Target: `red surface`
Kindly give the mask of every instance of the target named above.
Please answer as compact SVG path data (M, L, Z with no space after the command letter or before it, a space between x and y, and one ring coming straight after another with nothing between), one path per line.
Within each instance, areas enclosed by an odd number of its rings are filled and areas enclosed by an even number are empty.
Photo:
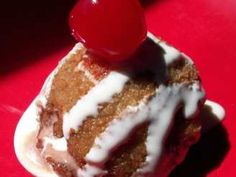
M208 97L220 103L226 108L227 115L222 127L214 133L211 133L210 140L217 140L213 146L202 139L201 149L195 149L195 152L200 151L196 161L192 160L192 166L184 170L191 171L181 176L199 176L201 170L206 173L211 177L235 177L236 141L235 120L236 110L236 96L235 92L236 80L235 74L236 62L236 0L199 0L195 1L183 0L157 0L146 4L146 14L148 26L150 31L166 40L173 45L193 58L200 72ZM17 4L13 7L9 3L10 14L6 7L5 11L1 11L4 25L1 29L4 33L1 32L1 47L0 71L1 75L0 84L0 117L1 121L0 128L0 175L10 177L30 177L31 175L26 172L17 161L14 153L13 144L13 136L16 125L21 115L39 91L44 80L60 59L63 56L70 50L74 43L69 33L66 22L66 15L74 2L67 0L56 1L56 0L49 1L33 4L30 0L27 5ZM204 157L202 162L200 156ZM227 131L228 136L224 136ZM205 167L200 167L202 163Z

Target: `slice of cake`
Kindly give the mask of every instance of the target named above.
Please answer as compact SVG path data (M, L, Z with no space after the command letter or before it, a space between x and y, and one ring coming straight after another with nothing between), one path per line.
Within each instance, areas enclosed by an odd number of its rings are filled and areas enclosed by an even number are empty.
M80 43L62 60L46 81L40 93L25 113L17 126L14 143L17 156L22 165L36 176L45 177L57 176L64 177L95 177L99 176L112 177L153 176L163 177L168 175L173 168L183 160L189 147L198 140L201 128L200 120L198 114L205 100L203 91L198 73L193 63L187 56L160 40L149 34L146 40L132 58L117 65L103 62L97 62L96 58L88 54L86 48Z

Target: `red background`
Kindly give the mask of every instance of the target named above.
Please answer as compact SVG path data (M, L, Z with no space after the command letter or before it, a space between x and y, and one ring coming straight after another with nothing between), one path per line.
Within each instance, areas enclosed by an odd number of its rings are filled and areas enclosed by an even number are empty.
M235 171L236 153L235 145L236 143L235 119L236 109L236 96L235 92L236 80L235 72L236 68L236 0L156 0L151 1L143 0L149 30L193 58L200 72L208 97L209 98L222 104L226 110L227 114L226 118L222 125L215 128L203 136L201 140L196 146L192 148L185 162L176 170L172 173L171 177L186 176L234 177L236 175ZM24 0L17 2L5 3L1 4L0 17L1 22L0 41L0 121L0 175L10 177L30 177L31 175L23 169L16 159L13 147L13 137L15 128L18 121L24 111L39 91L46 77L56 65L59 60L71 49L75 42L71 36L67 23L67 15L76 0L65 0L35 1Z

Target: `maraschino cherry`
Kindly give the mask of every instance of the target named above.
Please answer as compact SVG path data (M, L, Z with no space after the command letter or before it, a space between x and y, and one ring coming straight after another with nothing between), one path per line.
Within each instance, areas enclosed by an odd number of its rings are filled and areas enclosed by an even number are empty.
M144 13L142 8L138 0L79 0L71 12L69 21L72 32L75 38L84 44L92 54L108 60L114 60L118 61L127 59L140 45L144 41L146 37L147 31L145 21Z

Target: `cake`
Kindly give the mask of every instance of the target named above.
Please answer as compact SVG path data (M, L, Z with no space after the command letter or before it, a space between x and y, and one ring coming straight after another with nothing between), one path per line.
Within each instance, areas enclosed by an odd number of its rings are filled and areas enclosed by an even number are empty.
M165 42L148 33L142 8L137 0L79 0L72 11L69 19L69 23L73 33L78 42L69 54L61 60L59 64L50 75L46 81L41 91L23 115L17 126L14 139L15 152L22 165L35 176L43 177L166 177L184 158L190 146L198 141L202 129L206 131L205 120L201 121L201 113L205 100L205 95L198 72L192 60L187 56ZM223 109L208 101L208 106L212 107L213 112L223 113Z
M153 176L163 177L168 175L174 167L182 161L191 145L199 139L201 127L200 119L198 115L205 101L205 96L198 73L191 59L184 54L149 33L146 40L132 58L117 65L112 65L105 62L96 62L95 58L87 53L87 48L78 42L74 48L59 64L46 81L41 91L23 116L18 125L15 136L15 148L18 158L25 167L36 176L85 177L94 177L101 176L112 177Z

